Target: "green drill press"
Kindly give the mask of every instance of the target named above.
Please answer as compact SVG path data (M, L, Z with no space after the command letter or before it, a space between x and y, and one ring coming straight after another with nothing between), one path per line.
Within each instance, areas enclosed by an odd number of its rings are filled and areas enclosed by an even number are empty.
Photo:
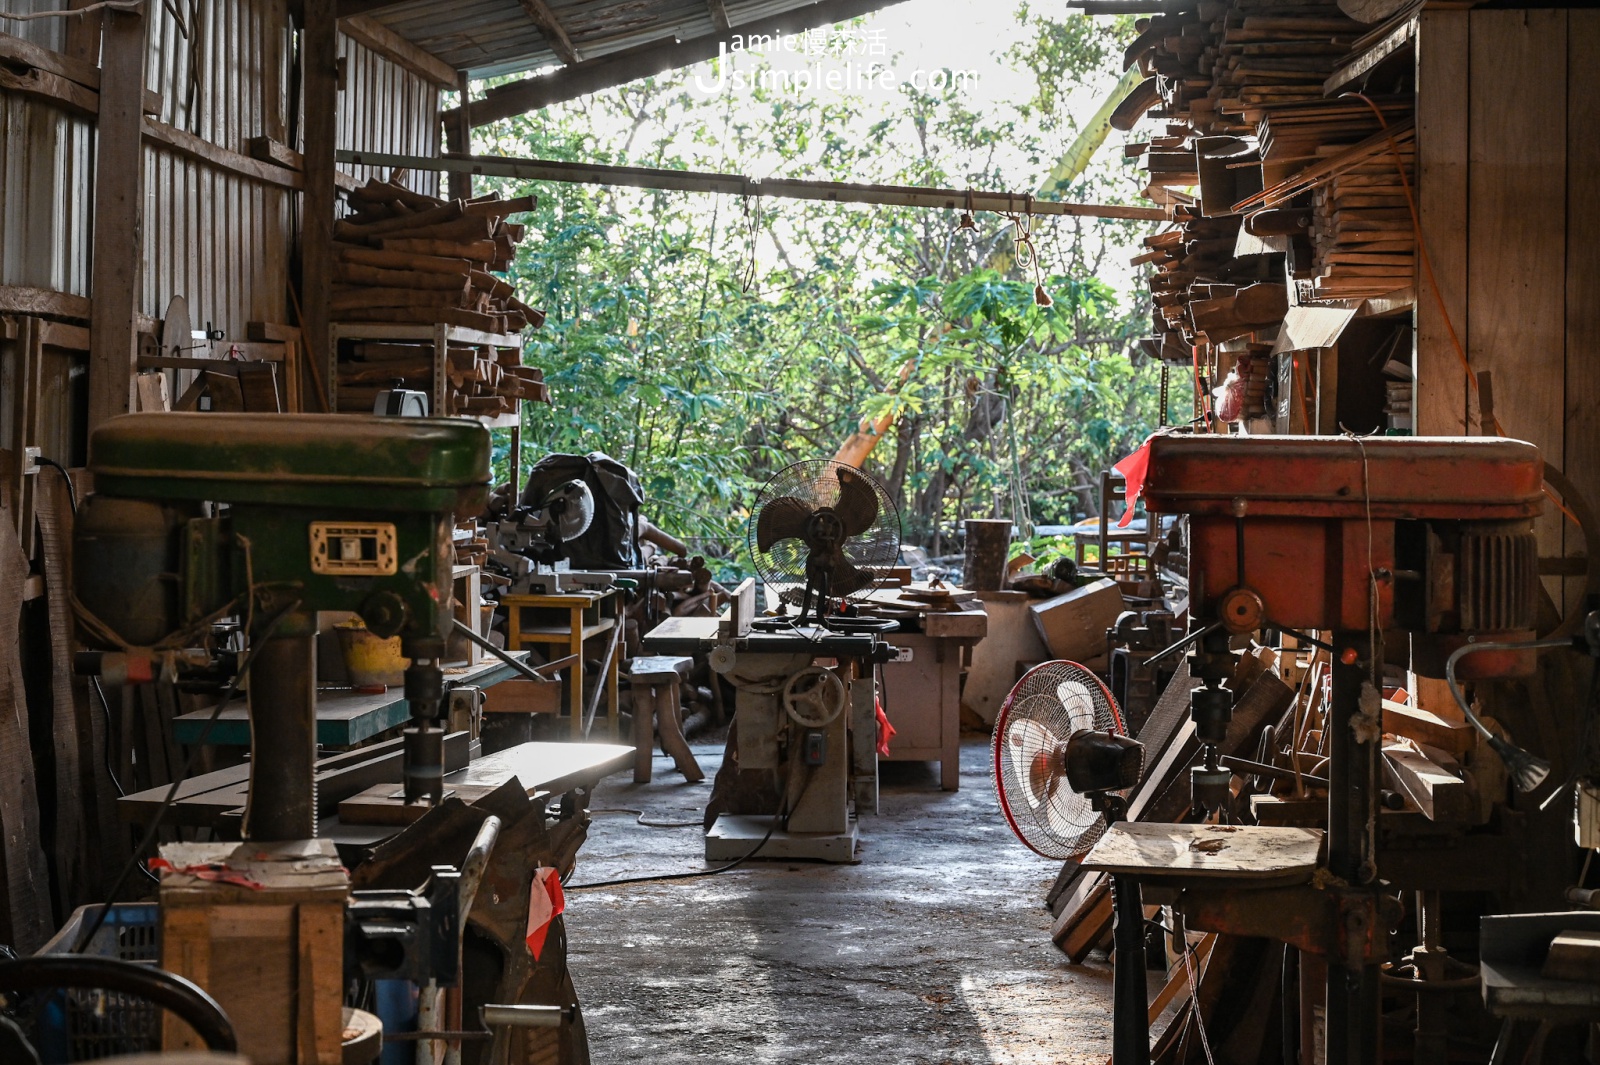
M436 722L443 693L442 661L452 625L452 533L456 515L477 515L487 503L490 472L490 434L477 422L449 419L387 419L342 415L147 413L115 417L91 434L89 463L95 487L78 512L72 571L81 626L92 647L81 667L121 680L167 679L192 688L217 688L238 670L238 651L228 649L226 618L278 618L255 655L248 686L253 766L242 834L256 840L306 840L316 836L315 615L320 610L355 611L376 636L401 638L411 725L404 732L404 788L406 801L437 802L442 795L444 731Z

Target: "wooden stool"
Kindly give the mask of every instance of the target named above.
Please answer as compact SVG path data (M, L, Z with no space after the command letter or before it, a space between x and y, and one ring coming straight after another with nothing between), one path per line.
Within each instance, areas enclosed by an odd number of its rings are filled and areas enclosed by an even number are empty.
M633 710L632 736L635 749L634 783L647 783L651 780L655 725L659 724L662 747L673 758L676 768L690 783L702 781L704 777L682 732L679 692L680 672L688 668L692 660L686 657L659 656L634 658L629 671Z

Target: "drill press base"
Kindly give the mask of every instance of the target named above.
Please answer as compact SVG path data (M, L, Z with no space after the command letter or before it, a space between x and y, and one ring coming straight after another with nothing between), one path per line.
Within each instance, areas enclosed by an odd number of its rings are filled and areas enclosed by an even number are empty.
M836 863L857 863L858 823L853 814L844 833L798 833L776 828L752 860L812 860ZM707 861L726 862L746 857L766 836L774 820L771 816L722 814L705 834L705 856Z

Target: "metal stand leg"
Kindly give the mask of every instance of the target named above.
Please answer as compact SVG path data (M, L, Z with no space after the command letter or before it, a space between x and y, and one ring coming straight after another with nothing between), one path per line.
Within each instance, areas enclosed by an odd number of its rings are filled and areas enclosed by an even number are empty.
M1375 820L1377 789L1378 728L1363 729L1359 738L1351 723L1359 716L1362 685L1368 678L1368 637L1366 633L1340 632L1334 638L1331 703L1327 726L1330 744L1328 870L1355 887L1375 882ZM1327 1065L1364 1065L1378 1060L1380 975L1377 965L1347 964L1332 956L1328 960L1326 1016L1327 1032ZM1347 664L1341 659L1347 650L1353 650L1355 661Z
M1149 1004L1144 943L1142 894L1138 882L1130 877L1113 875L1111 888L1114 907L1113 941L1115 950L1112 1065L1148 1065L1150 1060L1148 1013Z
M247 839L270 841L309 839L316 836L315 615L295 614L279 623L278 632L290 631L267 639L250 670L248 700L251 734L252 759L243 835Z

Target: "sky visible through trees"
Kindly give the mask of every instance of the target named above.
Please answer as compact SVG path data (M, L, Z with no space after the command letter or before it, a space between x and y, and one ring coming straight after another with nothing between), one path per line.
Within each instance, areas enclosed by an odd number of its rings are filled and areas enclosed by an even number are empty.
M543 329L530 333L524 360L545 369L555 403L525 412L524 463L551 451L604 451L639 472L653 521L736 565L749 505L764 479L794 460L831 457L863 418L895 418L865 464L899 502L906 542L948 552L959 518L1009 516L1026 525L1066 524L1097 510L1089 485L1157 425L1159 369L1133 349L1150 316L1127 258L1152 223L976 214L976 231L957 230L957 212L505 180L488 186L540 197L512 275L524 299L549 312ZM864 20L775 44L758 40L715 60L477 130L478 153L741 174L1035 193L1115 82L1128 24L1004 3L987 5L914 0ZM1054 195L1067 200L1134 203L1138 184L1114 134L1084 174ZM1036 305L1036 284L1054 303Z

